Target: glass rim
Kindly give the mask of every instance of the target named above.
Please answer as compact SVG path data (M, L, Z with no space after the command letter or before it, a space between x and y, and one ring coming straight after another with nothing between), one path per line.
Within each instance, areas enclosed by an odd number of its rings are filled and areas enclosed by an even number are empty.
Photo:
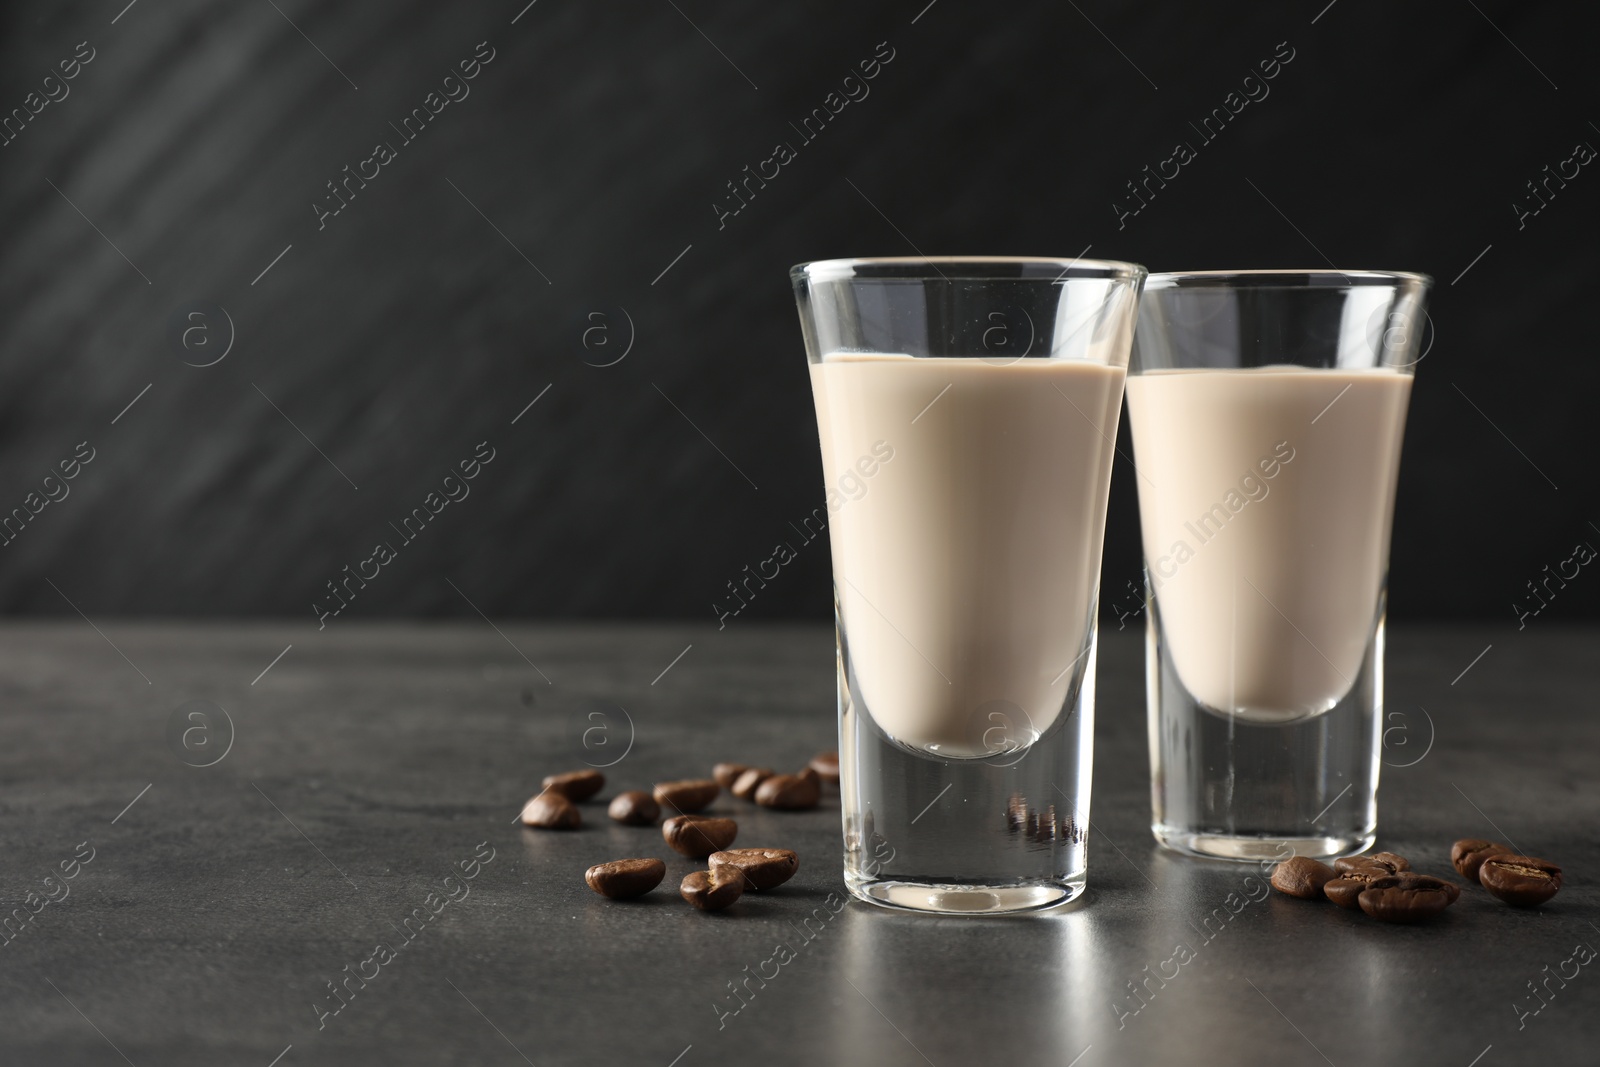
M1228 288L1273 287L1311 289L1344 286L1383 285L1417 285L1430 288L1435 280L1427 274L1416 272L1369 270L1341 270L1329 267L1297 269L1237 269L1151 272L1146 279L1145 291L1179 288Z
M839 258L803 262L790 268L789 274L793 281L835 281L863 276L856 273L859 267L904 268L922 267L928 270L928 277L994 280L992 275L969 275L955 271L947 275L940 267L994 267L1040 265L1062 269L1054 281L1072 278L1112 278L1131 281L1141 280L1149 276L1149 270L1141 264L1125 261L1090 259L1078 257L992 256L899 256ZM904 274L866 275L873 280L899 278L910 280L922 275ZM1013 279L1035 281L1038 277Z

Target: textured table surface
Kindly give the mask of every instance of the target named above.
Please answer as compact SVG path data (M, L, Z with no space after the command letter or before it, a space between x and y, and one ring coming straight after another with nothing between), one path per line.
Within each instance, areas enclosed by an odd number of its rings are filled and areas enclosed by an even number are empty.
M713 916L694 912L669 889L692 865L669 858L669 883L639 903L607 903L583 887L582 870L606 858L669 854L654 830L615 826L592 804L578 833L528 832L512 821L544 773L613 761L607 792L705 772L716 759L794 766L833 742L832 634L822 627L426 626L115 625L99 620L101 634L85 623L5 627L0 673L0 896L17 932L0 949L0 1062L8 1065L597 1064L1018 1064L1592 1063L1600 1031L1600 967L1569 962L1600 942L1595 630L1395 628L1389 649L1389 732L1378 844L1408 855L1419 869L1448 873L1448 844L1459 836L1499 837L1565 866L1569 885L1550 906L1519 913L1472 889L1439 922L1416 928L1383 926L1332 908L1250 893L1249 869L1164 855L1149 838L1140 641L1132 630L1103 636L1089 889L1080 905L1028 919L928 918L844 904L836 797L811 813L762 812L725 796L715 807L741 819L740 843L794 847L803 861L792 883ZM1128 984L1164 969L1180 943L1192 954L1138 1000ZM372 978L339 1002L328 986L356 970ZM728 984L777 969L740 1002ZM771 964L781 942L794 958Z

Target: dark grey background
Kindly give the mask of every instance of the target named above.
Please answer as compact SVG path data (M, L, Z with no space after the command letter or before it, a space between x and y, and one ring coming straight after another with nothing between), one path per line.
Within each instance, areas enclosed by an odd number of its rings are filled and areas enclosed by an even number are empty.
M709 618L721 590L823 501L814 427L786 268L801 259L864 254L1089 254L1166 268L1343 266L1427 271L1436 277L1434 348L1420 367L1399 491L1391 606L1398 617L1481 617L1516 629L1513 601L1584 539L1600 545L1590 436L1598 369L1587 316L1597 195L1587 168L1521 229L1512 202L1581 140L1596 144L1591 23L1551 3L1056 4L987 5L964 0L746 5L499 0L462 3L163 2L35 3L0 8L0 110L7 114L84 40L96 57L0 154L0 512L16 506L83 440L97 457L0 555L0 609L20 613L312 615L312 602L485 439L497 458L342 617L460 614ZM496 58L322 231L312 206L342 167L356 163L484 40ZM746 209L720 226L712 203L885 40L894 60ZM1283 42L1294 60L1145 210L1120 224L1112 203L1265 59ZM829 563L822 542L807 546L741 617L827 617ZM1112 619L1131 610L1139 566L1132 478L1119 460L1108 531L1104 596ZM221 363L191 368L166 335L173 311L201 298L226 308L237 337ZM1529 626L1600 613L1600 580L1582 573Z

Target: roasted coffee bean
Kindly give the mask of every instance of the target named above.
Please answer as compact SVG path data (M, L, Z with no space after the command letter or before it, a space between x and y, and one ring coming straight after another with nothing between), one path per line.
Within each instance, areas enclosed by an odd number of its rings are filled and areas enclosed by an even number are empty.
M777 775L761 783L755 794L754 800L762 806L786 810L801 810L816 807L821 798L821 780L817 772L808 768L796 775Z
M664 809L682 814L699 812L712 803L720 793L721 787L713 779L675 781L660 783L654 787L654 798Z
M1343 870L1335 869L1335 878L1356 877L1363 881L1369 882L1375 878L1386 877L1399 873L1384 865L1374 863L1347 865Z
M1370 863L1364 866L1356 865L1324 884L1323 894L1340 907L1353 910L1359 907L1358 895L1373 882L1381 878L1392 877L1395 873L1382 864Z
M1340 876L1325 883L1323 889L1324 895L1337 906L1347 909L1355 909L1359 907L1359 894L1371 883L1365 880Z
M837 784L840 776L839 767L839 757L837 751L827 751L814 756L809 764L810 769L814 770L822 779L824 783Z
M1495 855L1511 855L1511 849L1499 843L1480 839L1464 839L1454 842L1451 851L1451 860L1454 867L1462 876L1474 881L1478 880L1480 867L1485 860Z
M630 790L616 796L609 805L608 814L615 821L628 825L653 825L660 816L660 807L651 794L641 790Z
M676 851L693 859L704 859L713 853L727 849L737 835L737 825L732 819L692 815L682 815L669 818L662 825L663 839Z
M789 849L746 848L714 852L707 861L713 873L722 868L735 869L743 875L746 888L757 891L771 889L786 882L796 873L798 866L798 855Z
M1372 881L1358 896L1360 909L1373 918L1390 922L1413 922L1436 916L1457 899L1460 888L1443 880L1407 871Z
M539 794L526 803L521 815L521 820L526 826L553 829L574 829L580 825L581 817L577 808L566 796L560 793L547 791Z
M1402 880L1403 887L1414 888L1423 888L1445 892L1450 904L1455 903L1460 897L1462 890L1460 886L1448 880L1418 873L1414 871L1403 871L1390 876ZM1385 884L1383 878L1370 883L1369 888Z
M749 769L746 765L734 763L723 762L715 765L713 772L713 778L721 788L731 790L740 775Z
M583 770L547 776L542 783L542 789L547 792L559 793L575 803L590 799L604 787L605 776L597 770Z
M658 886L666 874L666 865L662 860L651 858L642 858L613 861L592 866L585 872L585 880L589 887L597 893L610 899L625 899L640 896Z
M758 787L775 773L771 768L751 768L744 771L736 780L731 790L734 796L748 800L753 799Z
M1325 899L1324 886L1336 877L1334 870L1326 865L1310 857L1296 856L1277 865L1270 878L1270 884L1279 891L1291 896L1303 899Z
M1392 874L1411 870L1409 863L1405 858L1391 852L1380 852L1372 855L1358 855L1336 859L1333 866L1337 873L1342 874L1353 869L1365 869L1376 865Z
M719 911L731 905L743 894L743 878L737 870L729 868L706 870L693 872L685 877L680 886L680 893L683 898L698 909L705 911Z
M1479 881L1492 895L1513 906L1526 907L1536 906L1552 898L1560 890L1562 883L1562 869L1545 860L1527 856L1502 854L1485 858L1479 869Z

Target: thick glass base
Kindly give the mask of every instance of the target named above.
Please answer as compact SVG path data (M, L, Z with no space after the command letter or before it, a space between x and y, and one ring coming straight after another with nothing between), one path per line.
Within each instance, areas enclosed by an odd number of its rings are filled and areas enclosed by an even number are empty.
M1251 862L1301 855L1319 858L1358 853L1374 843L1383 698L1384 623L1381 604L1360 670L1345 694L1321 714L1273 722L1220 712L1204 705L1188 691L1165 649L1158 596L1151 604L1147 636L1147 698L1152 777L1152 834L1163 846L1188 855Z
M1068 903L1081 895L1086 885L1082 877L1061 883L1022 885L954 885L890 879L874 880L847 874L846 883L851 894L865 902L893 909L959 915L1003 915L1037 911Z
M1263 837L1196 832L1190 829L1157 824L1152 826L1153 835L1162 846L1186 854L1204 858L1249 862L1280 860L1290 854L1318 859L1357 854L1371 847L1375 840L1375 834L1302 837Z
M1067 903L1081 895L1085 887L1094 704L1095 628L1090 624L1083 649L1062 652L1061 709L1043 732L994 710L999 701L972 710L981 735L993 751L988 757L954 758L908 746L890 737L874 720L853 670L847 633L839 628L841 804L845 845L844 879L852 895L874 905L931 914L990 915L1035 911Z

